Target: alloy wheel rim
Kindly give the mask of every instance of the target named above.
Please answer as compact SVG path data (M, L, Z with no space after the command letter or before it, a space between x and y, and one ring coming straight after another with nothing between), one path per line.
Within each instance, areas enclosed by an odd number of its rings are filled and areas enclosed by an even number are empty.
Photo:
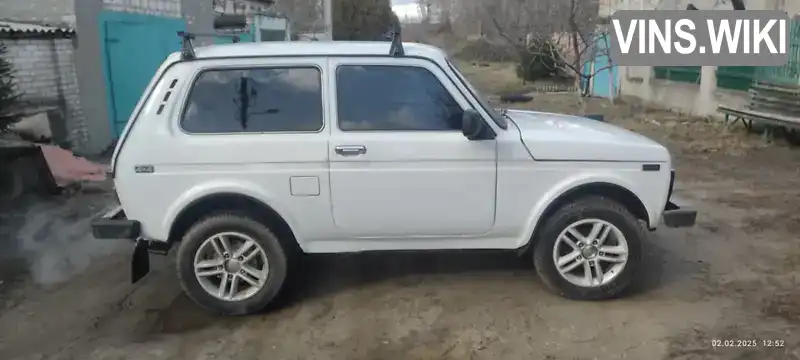
M232 302L245 300L253 296L263 288L269 275L269 263L265 252L261 245L248 235L237 232L222 232L214 235L203 241L195 254L193 266L195 276L203 289L210 295L220 300Z
M624 269L627 264L629 252L628 243L623 233L614 225L604 220L598 219L584 219L572 223L559 234L553 249L553 261L559 274L571 284L582 287L596 287L608 284L616 278Z

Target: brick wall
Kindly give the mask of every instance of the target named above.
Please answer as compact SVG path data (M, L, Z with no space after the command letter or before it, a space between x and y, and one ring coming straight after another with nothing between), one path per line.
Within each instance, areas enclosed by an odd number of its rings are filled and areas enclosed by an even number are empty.
M262 2L257 1L239 0L213 0L214 10L219 13L236 14L241 14L250 15L255 13L268 11L269 7Z
M8 49L8 59L14 66L17 87L24 100L36 104L61 105L65 106L65 117L69 138L76 150L80 150L89 141L89 136L84 115L80 107L79 91L75 67L73 39L27 38L29 39L2 39Z
M174 17L182 17L181 4L181 0L103 0L104 8L106 10L139 13L151 15Z
M0 0L0 18L6 20L29 21L39 22L54 25L63 25L74 26L75 22L74 0Z

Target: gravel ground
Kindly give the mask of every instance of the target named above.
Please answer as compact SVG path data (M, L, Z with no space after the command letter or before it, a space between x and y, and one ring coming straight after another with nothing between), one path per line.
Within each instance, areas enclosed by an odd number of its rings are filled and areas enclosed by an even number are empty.
M21 201L3 214L0 238L5 248L0 257L0 359L384 359L800 359L800 245L800 189L797 182L800 165L800 152L780 143L766 144L758 135L640 106L591 100L580 106L574 95L543 95L527 106L550 111L604 113L610 121L643 133L667 145L674 154L678 173L677 193L701 211L696 228L659 230L646 242L646 275L638 288L626 298L604 302L569 302L544 291L529 262L507 253L368 254L312 257L285 302L262 315L232 318L210 316L191 303L179 290L170 257L156 258L153 273L137 285L128 284L130 245L91 239L87 221L111 201L108 192L83 193L59 199ZM757 346L739 347L736 340L754 340ZM715 341L733 341L733 346L714 347Z

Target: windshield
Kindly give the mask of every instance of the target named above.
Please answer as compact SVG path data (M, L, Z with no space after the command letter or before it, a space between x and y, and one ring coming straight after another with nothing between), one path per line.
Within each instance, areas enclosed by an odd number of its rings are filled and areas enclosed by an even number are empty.
M480 92L475 89L469 81L465 78L454 64L448 60L447 61L448 65L458 78L461 83L465 86L475 99L477 99L481 106L491 117L494 122L503 129L507 129L508 125L506 118L498 113L490 103L484 98Z

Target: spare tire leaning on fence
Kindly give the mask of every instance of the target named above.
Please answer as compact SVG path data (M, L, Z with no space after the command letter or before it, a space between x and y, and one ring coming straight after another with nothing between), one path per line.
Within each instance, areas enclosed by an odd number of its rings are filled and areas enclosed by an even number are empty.
M529 102L533 100L533 96L529 95L521 94L505 94L500 96L500 101L503 103L520 103Z

